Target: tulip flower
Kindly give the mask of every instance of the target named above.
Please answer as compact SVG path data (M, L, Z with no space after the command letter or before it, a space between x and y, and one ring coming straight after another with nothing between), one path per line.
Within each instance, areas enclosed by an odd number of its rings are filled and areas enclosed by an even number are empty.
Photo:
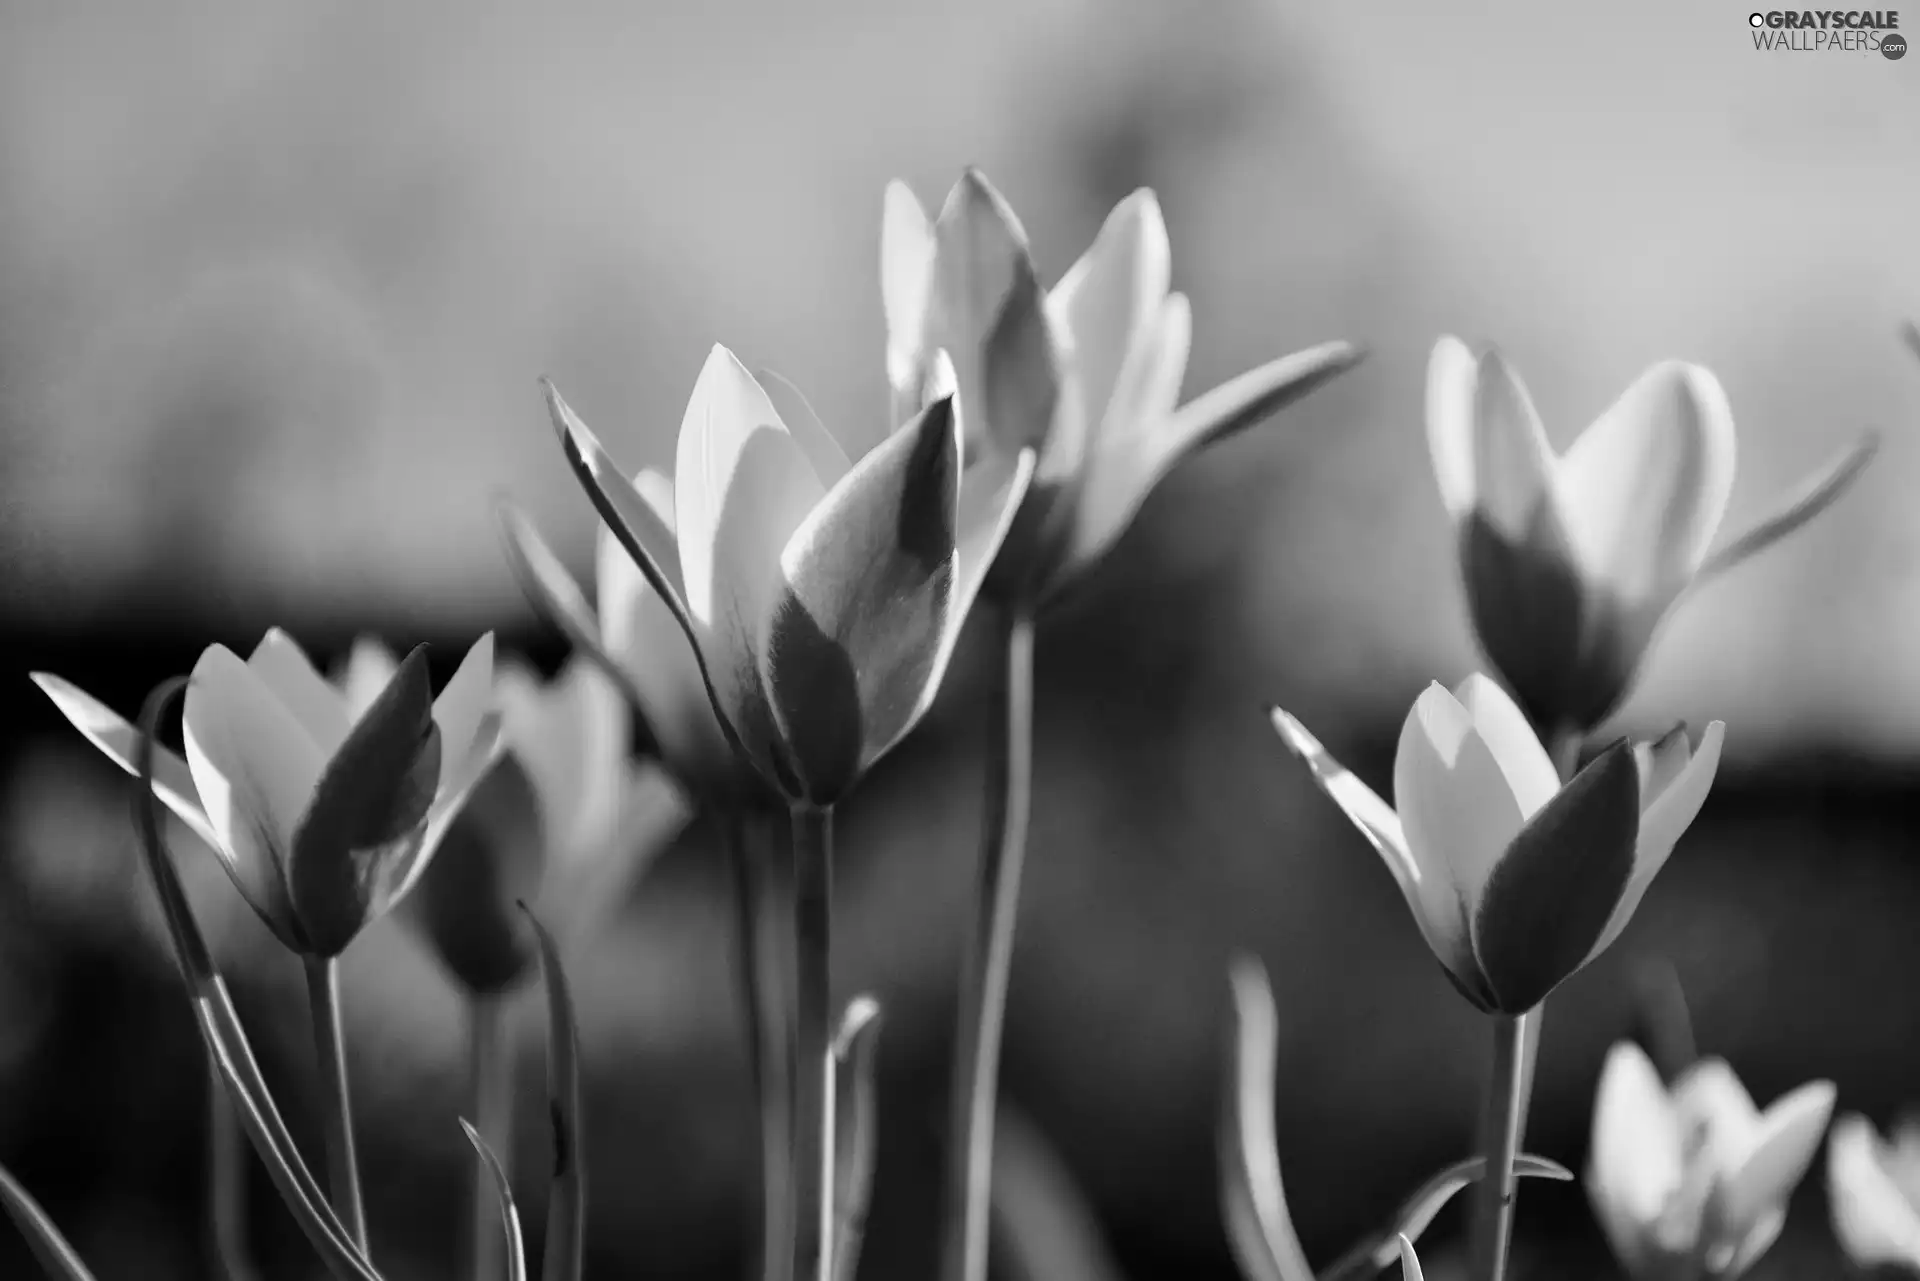
M1001 558L1014 562L1003 577L1019 591L1046 596L1076 580L1118 541L1155 487L1189 454L1272 415L1358 363L1362 353L1345 342L1331 342L1275 360L1181 405L1179 401L1193 325L1186 296L1170 290L1169 238L1154 192L1141 188L1114 208L1092 245L1049 291L1041 291L1019 218L979 171L967 170L934 221L903 182L890 183L885 195L881 275L894 420L903 421L927 403L938 352L946 351L955 366L970 458L1036 448L1040 458L1022 521Z
M1456 525L1460 563L1471 619L1483 650L1544 736L1578 735L1601 723L1625 697L1660 626L1685 594L1790 534L1835 501L1861 472L1878 444L1866 436L1741 535L1712 550L1734 486L1736 440L1731 408L1717 379L1699 366L1670 360L1651 366L1565 452L1556 456L1521 378L1494 349L1477 354L1448 336L1436 345L1429 365L1427 408L1429 442L1442 500Z
M1271 713L1276 730L1382 857L1402 890L1422 934L1459 992L1488 1013L1522 1014L1613 942L1704 801L1719 761L1724 726L1715 720L1694 748L1682 726L1655 742L1612 745L1562 787L1540 742L1511 698L1491 678L1475 673L1450 692L1436 682L1422 694L1404 722L1394 768L1395 811L1334 759L1300 722L1276 707Z
M1724 1060L1705 1058L1681 1074L1669 1092L1647 1055L1633 1042L1620 1042L1608 1054L1597 1091L1586 1185L1592 1206L1620 1264L1633 1278L1646 1279L1707 1275L1732 1280L1752 1266L1774 1242L1785 1222L1787 1201L1818 1150L1836 1099L1833 1083L1821 1080L1798 1087L1761 1112Z
M1920 1273L1920 1120L1909 1117L1895 1127L1890 1141L1881 1137L1866 1116L1849 1113L1835 1120L1828 1141L1827 1185L1832 1225L1838 1242L1849 1259L1863 1270L1890 1264L1912 1273Z

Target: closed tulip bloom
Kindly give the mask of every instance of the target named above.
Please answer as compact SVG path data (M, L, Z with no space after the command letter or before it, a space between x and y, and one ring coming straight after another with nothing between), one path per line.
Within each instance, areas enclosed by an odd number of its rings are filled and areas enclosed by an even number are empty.
M1701 366L1668 360L1648 368L1562 455L1554 452L1521 378L1495 349L1475 352L1451 336L1436 344L1429 366L1426 425L1442 502L1455 522L1467 602L1481 647L1542 733L1585 731L1602 722L1627 694L1657 629L1686 592L1791 533L1837 499L1869 460L1877 442L1866 437L1745 533L1712 550L1734 486L1736 439L1731 409L1717 378Z
M1890 1141L1881 1137L1867 1117L1851 1113L1834 1121L1828 1143L1827 1184L1834 1235L1850 1260L1862 1268L1891 1265L1920 1274L1920 1121L1908 1118L1895 1127Z
M492 636L477 641L437 699L430 697L424 649L417 649L355 703L324 681L291 636L271 629L244 663L223 645L204 651L188 681L184 717L185 760L155 745L155 793L219 854L236 887L285 946L305 956L333 958L370 922L396 905L416 882L497 747L497 721L486 714L492 662ZM129 773L136 773L137 729L59 677L34 677L71 722Z
M1761 1113L1724 1060L1704 1059L1682 1073L1669 1092L1645 1053L1630 1041L1614 1045L1603 1068L1596 1098L1586 1186L1594 1211L1622 1267L1638 1281L1706 1276L1735 1279L1757 1262L1778 1236L1785 1222L1787 1203L1818 1150L1836 1099L1833 1083L1819 1080L1794 1089Z
M413 897L424 934L456 979L472 993L494 993L516 985L532 968L538 955L518 904L533 905L544 923L562 937L584 934L618 903L632 874L676 834L687 815L684 803L660 769L628 759L629 710L613 680L589 659L576 653L551 682L516 660L499 665L493 704L501 719L501 754L476 786ZM356 668L393 663L376 641L361 640L343 680L351 688Z
M670 513L658 488L642 493L611 460L576 414L549 387L549 407L571 461L604 518L670 611L698 661L707 694L729 740L777 792L794 802L829 806L918 722L933 701L966 613L1026 487L1032 455L970 472L963 490L959 431L951 396L941 397L854 462L790 389L778 388L782 407L726 348L715 346L699 377L679 434Z
M979 172L968 170L933 221L907 186L895 181L886 191L882 240L882 293L888 332L887 365L896 422L918 411L931 394L937 352L950 354L956 371L970 459L1032 447L1040 453L1034 484L1006 553L1009 581L1043 595L1066 585L1103 556L1125 531L1152 490L1188 454L1266 417L1359 362L1359 350L1335 341L1273 361L1182 405L1178 403L1192 336L1187 297L1170 289L1170 243L1155 195L1141 188L1115 207L1092 245L1050 290L1041 290L1018 217Z
M1614 941L1706 797L1719 760L1724 725L1711 722L1696 750L1682 727L1653 743L1616 742L1561 787L1546 751L1511 698L1491 678L1475 673L1451 692L1435 682L1420 696L1403 725L1394 770L1395 809L1336 761L1297 720L1276 707L1271 714L1277 731L1383 858L1398 883L1430 948L1462 994L1483 1012L1524 1014Z

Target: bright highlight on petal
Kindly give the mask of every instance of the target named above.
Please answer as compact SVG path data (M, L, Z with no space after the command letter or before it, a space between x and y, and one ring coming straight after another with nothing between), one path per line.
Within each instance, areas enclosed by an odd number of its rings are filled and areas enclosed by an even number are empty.
M1862 1268L1893 1265L1920 1272L1920 1183L1909 1177L1898 1149L1883 1140L1866 1117L1852 1113L1834 1120L1828 1142L1827 1187L1831 1221L1836 1239L1851 1262Z

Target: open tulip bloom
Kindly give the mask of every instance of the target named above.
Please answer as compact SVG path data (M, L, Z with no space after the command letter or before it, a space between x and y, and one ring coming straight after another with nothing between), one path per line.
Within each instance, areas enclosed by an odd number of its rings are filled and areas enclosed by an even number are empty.
M1827 1187L1833 1231L1846 1256L1862 1269L1890 1264L1920 1275L1920 1119L1906 1118L1894 1127L1890 1139L1883 1139L1866 1116L1849 1113L1834 1121L1828 1141Z
M1443 504L1456 524L1465 591L1480 646L1543 734L1583 733L1602 721L1625 697L1658 627L1688 590L1743 561L1794 531L1835 501L1868 462L1877 440L1867 435L1744 533L1711 551L1734 486L1736 439L1731 410L1718 380L1701 366L1668 360L1650 367L1567 450L1556 456L1521 378L1495 349L1476 353L1448 336L1436 345L1429 364L1426 429Z
M1491 678L1475 673L1450 692L1436 682L1421 694L1403 725L1394 768L1395 810L1339 763L1299 721L1275 707L1274 726L1291 749L1308 763L1317 782L1379 852L1402 890L1422 934L1458 990L1481 1011L1518 1016L1536 1007L1556 986L1613 943L1704 801L1719 761L1724 726L1712 721L1696 750L1681 727L1652 743L1617 742L1562 787L1541 743L1512 699Z
M935 221L904 183L889 184L884 205L881 275L887 330L887 366L896 423L919 411L938 385L936 353L947 352L957 372L969 460L1037 449L1039 463L1022 518L1001 559L1012 562L996 580L1041 597L1064 586L1101 558L1123 534L1152 490L1190 453L1275 413L1357 363L1362 353L1345 342L1332 342L1275 360L1180 406L1179 397L1191 343L1191 314L1186 296L1170 290L1170 245L1156 197L1142 188L1114 208L1092 245L1049 291L1041 292L1021 224L1007 203L977 171L969 169L953 189Z
M423 649L418 649L356 703L321 677L290 635L270 629L244 662L223 645L210 646L197 661L188 685L184 718L185 760L156 744L155 794L218 854L239 892L283 944L301 956L337 957L366 924L397 904L417 881L497 748L498 720L487 715L492 662L491 636L476 642L437 699L430 696ZM126 771L134 774L139 732L126 721L61 677L35 673L35 680L77 729Z
M1669 1091L1645 1053L1630 1041L1611 1049L1601 1075L1594 1111L1587 1190L1598 1220L1623 1268L1635 1279L1711 1276L1732 1280L1752 1266L1774 1242L1784 1225L1788 1200L1817 1153L1836 1099L1833 1083L1818 1080L1791 1091L1761 1112L1724 1060L1704 1059L1681 1073Z

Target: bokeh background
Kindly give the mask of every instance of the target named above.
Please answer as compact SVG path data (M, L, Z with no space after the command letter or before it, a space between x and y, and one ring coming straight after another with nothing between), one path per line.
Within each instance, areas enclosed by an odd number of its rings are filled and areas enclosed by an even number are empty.
M1426 680L1457 680L1474 662L1420 420L1426 354L1443 331L1504 344L1563 446L1647 363L1678 355L1721 375L1741 429L1733 527L1870 426L1886 445L1858 489L1810 530L1693 599L1663 637L1621 728L1723 717L1730 754L1709 804L1614 953L1568 985L1549 1011L1530 1146L1578 1167L1601 1054L1635 1027L1634 978L1650 963L1679 975L1702 1051L1727 1056L1762 1101L1815 1076L1882 1123L1920 1095L1920 886L1912 796L1920 753L1919 366L1896 332L1920 307L1920 59L1756 52L1735 5L1303 4L1264 0L1049 0L333 5L6 1L0 26L0 668L15 685L0 743L0 1147L105 1280L205 1276L203 1067L131 842L128 784L26 682L51 668L125 711L214 640L240 647L277 622L330 662L362 631L432 647L442 673L480 630L551 668L563 652L516 592L492 524L491 499L511 493L585 575L594 523L546 428L535 379L550 373L626 464L665 463L693 375L716 339L796 380L828 421L878 421L885 404L877 264L881 188L898 175L935 205L965 163L980 163L1022 213L1045 273L1062 272L1129 190L1157 189L1196 319L1190 393L1276 354L1337 336L1369 346L1363 368L1173 478L1086 595L1042 627L1035 833L1015 964L1004 1094L1041 1150L1013 1173L1067 1261L1043 1281L1228 1277L1212 1146L1231 954L1265 958L1282 1008L1279 1132L1294 1212L1314 1259L1328 1259L1472 1139L1481 1027L1433 966L1380 864L1271 737L1262 706L1283 701L1382 787L1401 714ZM594 1178L590 1275L742 1276L757 1177L722 865L698 829L661 856L605 936L571 958L586 1020ZM883 1001L881 1167L863 1277L929 1276L960 925L978 837L980 666L965 652L932 723L873 778L843 822L836 984ZM463 1051L457 1003L404 922L383 923L352 949L345 974L375 1248L394 1280L453 1276L469 1160L457 1127ZM197 898L299 1133L316 1138L300 979L200 850L185 857ZM1530 1184L1520 1199L1521 1275L1611 1275L1577 1188ZM1817 1168L1761 1276L1838 1276ZM538 1000L524 1007L520 1200L536 1226L543 1202ZM275 1277L319 1273L256 1167L251 1232ZM1451 1213L1422 1248L1438 1269L1458 1246ZM0 1231L0 1275L30 1274L11 1231Z

